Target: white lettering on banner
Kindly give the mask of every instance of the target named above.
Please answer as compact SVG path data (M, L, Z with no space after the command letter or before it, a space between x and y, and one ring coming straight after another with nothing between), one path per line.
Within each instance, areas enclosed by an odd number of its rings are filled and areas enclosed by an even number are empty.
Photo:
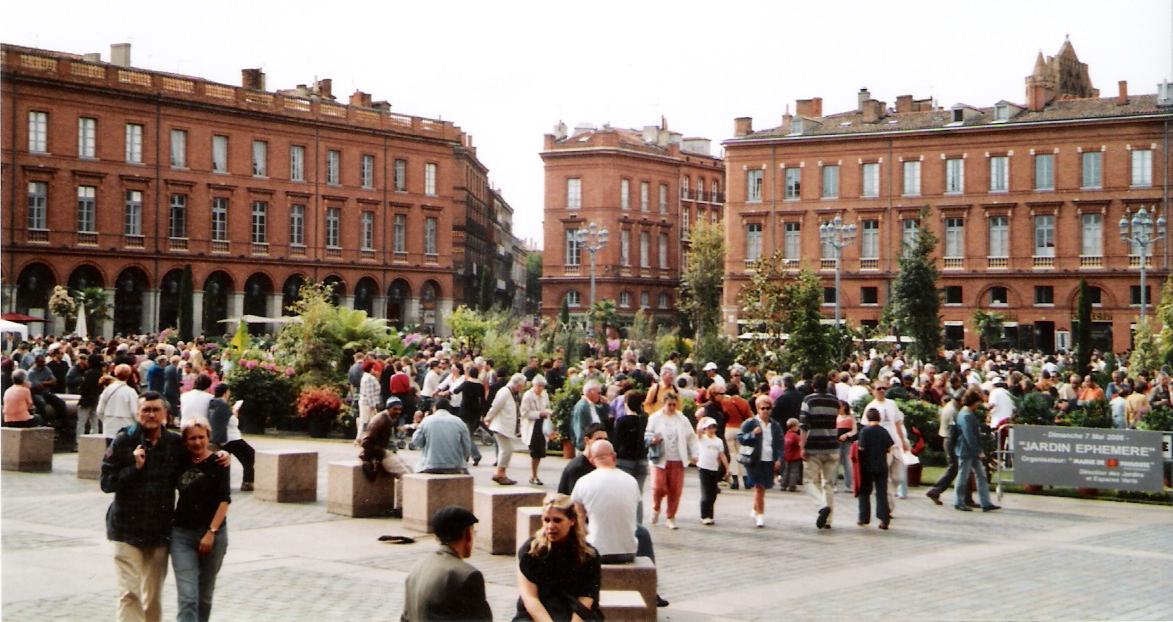
M1154 448L1148 447L1119 446L1111 445L1098 445L1076 444L1075 449L1076 453L1089 453L1107 455L1136 456L1149 457L1155 453Z
M1013 447L1015 464L1014 477L1016 483L1021 483L1081 487L1096 487L1156 491L1162 488L1161 464L1163 451L1161 434L1147 431L1064 428L1045 426L1015 426L1013 438Z

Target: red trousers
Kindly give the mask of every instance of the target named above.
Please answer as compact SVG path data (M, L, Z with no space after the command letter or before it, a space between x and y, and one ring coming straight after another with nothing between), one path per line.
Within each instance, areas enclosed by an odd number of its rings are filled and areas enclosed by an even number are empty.
M667 518L675 518L682 493L684 480L684 464L680 461L666 461L664 468L653 467L653 510L659 514L662 500L667 496Z

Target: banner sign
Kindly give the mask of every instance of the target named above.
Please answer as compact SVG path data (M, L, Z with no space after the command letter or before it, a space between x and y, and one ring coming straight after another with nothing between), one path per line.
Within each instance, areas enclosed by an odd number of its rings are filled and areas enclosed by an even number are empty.
M1013 434L1014 483L1159 492L1163 490L1164 437L1160 432L1040 426L1014 426Z

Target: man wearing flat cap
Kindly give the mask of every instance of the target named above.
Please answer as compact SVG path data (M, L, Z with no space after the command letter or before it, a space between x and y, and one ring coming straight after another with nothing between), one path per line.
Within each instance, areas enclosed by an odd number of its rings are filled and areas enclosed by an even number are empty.
M405 603L401 621L406 622L418 622L430 620L492 621L492 613L486 599L483 573L463 560L472 555L474 526L479 521L472 512L457 506L447 506L437 511L432 518L433 530L441 546L417 562L405 580Z

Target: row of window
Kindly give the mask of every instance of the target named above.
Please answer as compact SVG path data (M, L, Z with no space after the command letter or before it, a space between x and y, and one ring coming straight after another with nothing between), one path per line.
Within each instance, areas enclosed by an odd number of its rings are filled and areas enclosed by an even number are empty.
M1081 224L1079 246L1081 257L1102 257L1104 241L1104 216L1100 213L1084 213L1079 215ZM1056 256L1056 214L1038 214L1033 217L1033 257L1052 258ZM986 217L987 233L986 256L990 258L1008 258L1010 254L1010 218L1007 214ZM944 259L957 259L967 257L966 218L947 216L944 220L943 251ZM860 223L860 258L866 260L880 258L880 228L878 219L862 219ZM786 260L798 261L801 257L801 222L784 222L783 243L783 255ZM763 224L756 222L745 224L745 254L747 262L761 258ZM903 219L901 223L903 245L906 250L915 242L920 223L918 219ZM821 243L821 259L836 259L838 250L828 240ZM1130 255L1140 255L1141 247L1133 241L1130 247Z
M566 183L566 209L580 209L582 205L582 178L567 178ZM631 180L623 177L620 181L619 203L622 210L631 210ZM639 188L639 210L646 213L650 211L650 198L651 182L641 181ZM668 214L669 186L665 183L660 183L658 189L658 208L660 214ZM681 196L685 199L689 198L689 177L685 176L681 181ZM712 183L712 191L711 198L715 203L719 196L719 184L715 179ZM703 201L704 192L703 187L704 182L703 178L698 181L697 194L695 198Z
M1081 190L1102 189L1104 152L1099 151L1081 152ZM1130 153L1131 165L1131 187L1143 188L1152 187L1152 149L1132 149ZM1055 191L1055 153L1039 153L1034 156L1033 189L1037 191ZM944 194L962 194L966 191L964 157L953 157L944 159ZM1006 192L1010 190L1009 175L1010 155L991 155L989 159L989 192ZM919 159L901 162L902 176L902 195L910 197L922 196L921 172L922 163ZM880 192L880 162L866 162L861 164L859 196L865 198L879 197ZM840 198L840 164L821 165L821 198ZM784 200L799 200L802 196L802 167L788 167L784 169ZM764 171L760 169L747 170L747 202L762 202Z
M1054 286L1037 284L1034 288L1034 306L1050 307L1054 305L1055 299ZM1006 286L994 286L988 290L985 303L993 307L1008 306L1009 290ZM963 304L963 285L950 285L942 289L942 300L946 306L959 306ZM879 304L878 290L877 286L861 286L859 300L860 306L871 306ZM1140 306L1142 289L1139 285L1131 285L1130 290L1130 306ZM1101 306L1102 290L1094 286L1088 286L1089 296L1092 306ZM832 305L837 302L837 293L835 287L824 287L823 304ZM1146 285L1144 289L1144 303L1146 307L1153 305L1150 288Z
M30 111L28 115L28 150L33 153L48 153L48 112ZM78 157L92 159L97 158L97 118L79 117L78 122ZM169 165L175 169L188 169L188 130L171 129L169 133ZM125 123L125 162L135 164L143 164L143 143L144 125L135 123ZM211 139L211 172L225 174L229 173L229 136L213 135ZM268 177L270 173L269 142L262 140L253 140L251 154L251 172L254 177ZM290 145L288 153L289 181L305 182L306 147L302 145ZM342 153L338 150L326 150L325 179L327 184L338 185L342 183ZM374 154L361 154L359 161L359 176L361 187L371 189L375 187L376 162ZM407 191L408 160L394 159L392 171L392 190L403 192ZM424 164L424 194L436 196L437 164L429 162Z
M585 243L579 240L574 230L567 230L565 234L565 266L579 266L582 262ZM620 253L619 262L621 266L631 266L631 230L623 228L620 232ZM644 268L651 268L650 259L651 234L647 232L641 232L639 238L639 267ZM658 267L662 269L668 269L669 235L661 232L658 237Z
M565 295L565 299L569 308L576 308L582 305L581 294L576 290L568 290ZM619 293L617 304L618 308L631 308L632 304L630 291L624 290ZM671 308L671 297L666 293L659 293L657 303L658 309L667 309ZM639 308L650 308L650 293L647 291L641 291L639 297Z
M32 231L48 231L47 214L48 183L43 182L29 182L27 198L27 228ZM80 185L76 187L77 205L76 220L78 233L98 233L96 220L97 190L96 186ZM186 239L188 235L189 209L189 195L181 193L174 193L169 196L168 223L167 230L171 239ZM127 236L142 236L143 192L139 190L126 190L124 194L123 234ZM230 200L226 197L212 197L210 209L210 239L214 242L228 242ZM268 244L270 233L269 203L265 201L252 201L250 212L250 241L254 244ZM305 247L306 204L290 203L288 229L290 247ZM336 249L341 248L342 211L341 207L326 207L324 241L327 248ZM360 213L360 250L375 251L375 211L365 210ZM407 219L406 214L394 214L392 248L395 253L406 253ZM424 221L425 255L437 255L438 218L426 217Z

